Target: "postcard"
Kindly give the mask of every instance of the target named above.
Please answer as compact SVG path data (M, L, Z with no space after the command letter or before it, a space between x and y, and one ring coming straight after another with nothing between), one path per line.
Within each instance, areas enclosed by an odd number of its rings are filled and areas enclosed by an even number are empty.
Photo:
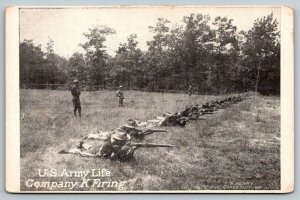
M6 191L14 193L288 193L294 191L294 10L283 6L187 6L112 6L68 7L16 6L6 8Z

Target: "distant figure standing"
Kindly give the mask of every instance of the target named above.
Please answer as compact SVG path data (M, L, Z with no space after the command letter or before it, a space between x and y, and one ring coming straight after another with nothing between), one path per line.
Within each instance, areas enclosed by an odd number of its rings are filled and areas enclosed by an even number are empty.
M123 106L123 102L125 98L124 99L124 95L123 91L122 86L119 86L119 89L116 93L117 98L118 96L118 107L122 107Z
M189 86L188 90L187 91L187 92L189 95L190 98L193 93L193 89L192 86Z
M79 83L77 79L76 79L73 81L74 85L72 86L71 93L73 97L72 102L73 102L74 112L74 116L76 116L76 112L78 109L78 113L81 118L81 111L80 96L81 93L79 89Z

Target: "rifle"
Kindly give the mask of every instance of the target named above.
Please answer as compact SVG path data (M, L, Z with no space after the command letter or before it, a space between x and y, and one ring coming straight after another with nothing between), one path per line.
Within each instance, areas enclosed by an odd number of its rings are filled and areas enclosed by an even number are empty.
M162 144L146 143L141 143L128 142L124 145L126 146L133 147L141 148L140 147L150 148L159 147L179 147L176 145Z
M159 129L147 129L145 130L141 130L144 135L149 135L153 133L160 132L169 132L167 130Z
M214 113L214 109L208 109L204 108L203 110L203 108L198 111L200 114L213 114Z
M133 133L143 134L146 135L151 134L157 132L168 132L167 130L159 129L144 129L136 127L129 127L125 125L126 126L122 126L121 129L125 130L127 132L132 134Z
M156 132L168 132L167 130L157 129L147 129L143 130L141 129L137 129L137 131L132 133L131 136L137 139L142 140L143 140L146 135L148 135L152 134Z

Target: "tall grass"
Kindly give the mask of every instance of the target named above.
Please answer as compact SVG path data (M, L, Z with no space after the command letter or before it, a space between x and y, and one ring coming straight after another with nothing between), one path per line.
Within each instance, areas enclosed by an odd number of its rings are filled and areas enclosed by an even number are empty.
M92 132L99 130L112 130L123 124L129 119L148 120L167 112L175 112L184 109L186 105L196 103L200 104L220 97L212 96L193 96L189 98L184 94L151 93L132 91L125 91L125 106L121 108L117 107L117 100L114 92L105 91L83 92L81 96L82 106L82 118L73 116L71 97L70 93L66 91L40 90L21 90L21 181L23 190L28 190L23 183L29 178L33 178L37 180L45 180L37 176L37 168L49 168L73 170L84 170L96 168L105 168L110 170L112 174L111 179L118 181L126 181L125 190L185 190L224 189L232 187L232 182L249 181L253 183L250 189L279 189L280 185L280 123L279 98L266 98L259 96L246 100L227 109L219 111L212 115L204 116L205 120L190 121L185 128L175 127L166 127L170 131L166 133L155 133L145 138L146 142L176 144L182 147L176 148L139 149L136 153L133 161L124 163L96 158L84 158L79 156L56 154L59 150L76 145L80 138ZM51 180L76 180L76 178L51 178ZM107 190L112 188L100 188L100 190ZM258 111L260 120L256 119ZM74 188L74 190L82 190L82 188ZM92 187L85 190L93 190Z

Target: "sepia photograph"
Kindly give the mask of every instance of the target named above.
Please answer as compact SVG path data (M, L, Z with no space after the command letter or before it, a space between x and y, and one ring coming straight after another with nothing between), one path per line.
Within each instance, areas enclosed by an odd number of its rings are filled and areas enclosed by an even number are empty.
M258 192L289 192L293 190L293 181L284 185L286 177L292 177L294 173L281 164L293 165L292 151L289 155L283 154L290 146L294 133L282 128L285 120L291 122L292 118L282 118L287 109L283 110L288 102L284 92L289 76L282 77L284 70L294 70L292 65L284 65L283 46L287 43L292 44L293 40L284 41L283 32L290 34L292 23L283 17L283 10L290 17L293 10L286 10L279 6L226 7L208 6L108 6L104 7L14 7L14 18L17 25L13 36L17 46L9 60L16 59L12 68L17 76L11 82L18 91L11 105L18 111L6 110L19 121L10 127L18 132L15 136L7 136L7 160L13 151L18 157L14 165L19 168L12 192L81 192L104 193L145 193ZM9 169L6 175L9 182L14 179L8 175ZM15 140L17 149L9 140Z

